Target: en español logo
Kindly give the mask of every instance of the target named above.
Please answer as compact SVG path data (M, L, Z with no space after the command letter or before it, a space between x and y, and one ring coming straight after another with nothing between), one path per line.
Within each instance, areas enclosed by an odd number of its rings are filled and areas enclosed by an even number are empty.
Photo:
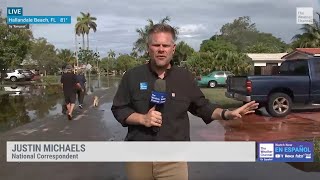
M314 146L313 142L266 142L264 143L258 143L258 147L257 152L258 156L257 161L270 162L313 162L314 154Z

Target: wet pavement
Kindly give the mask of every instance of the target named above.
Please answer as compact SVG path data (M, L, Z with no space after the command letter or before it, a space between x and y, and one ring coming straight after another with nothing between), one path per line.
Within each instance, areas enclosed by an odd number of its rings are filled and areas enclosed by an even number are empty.
M303 112L294 112L284 118L277 118L253 114L252 115L248 115L244 118L240 120L228 121L220 121L212 123L205 128L200 128L204 126L199 126L199 129L194 132L194 137L199 137L203 140L228 141L275 141L298 140L308 140L320 137L320 110L309 112L306 110ZM196 120L196 117L192 118ZM196 124L193 126L197 126Z
M0 174L1 180L6 179L10 180L21 179L45 179L49 180L57 179L66 180L73 179L77 180L94 179L102 180L113 179L126 179L124 172L124 163L6 163L6 147L5 142L9 140L50 141L60 140L65 141L122 141L126 134L127 129L122 127L114 118L110 110L112 99L118 85L118 81L104 81L93 81L85 100L85 109L75 108L74 121L68 121L66 116L61 113L62 96L57 93L51 93L41 96L42 93L29 97L43 99L40 104L41 105L20 106L17 104L30 103L36 103L35 99L30 99L26 96L21 100L15 96L8 96L0 100L0 117L6 117L5 123L0 122L3 129L0 133ZM264 115L250 115L240 120L226 122L222 121L215 121L207 126L201 119L190 114L191 126L191 139L194 141L237 141L241 140L250 141L289 140L304 139L310 139L320 136L320 114L319 110L309 111L295 112L291 114L286 118L274 118ZM289 178L293 180L297 179L320 179L320 172L305 172L297 169L286 163L190 163L189 167L190 179L219 179L223 180L268 179L276 179ZM10 108L18 106L15 111L15 116L20 114L19 118L12 118L7 111L2 109L2 106L9 103L15 105ZM98 108L92 107L92 98L94 94L100 97L100 104ZM24 118L27 118L23 122L19 122ZM37 110L40 108L44 109L41 111Z

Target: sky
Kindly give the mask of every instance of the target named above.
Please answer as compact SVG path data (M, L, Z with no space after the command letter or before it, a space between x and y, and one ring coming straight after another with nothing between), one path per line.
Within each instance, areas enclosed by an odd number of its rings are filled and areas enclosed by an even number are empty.
M6 7L23 7L23 14L27 16L72 16L72 24L46 25L32 25L31 28L35 38L44 37L57 48L67 48L75 51L76 44L81 43L81 37L78 37L77 43L75 43L74 28L76 21L76 17L80 15L80 12L90 12L92 16L97 17L97 29L96 33L90 32L90 47L95 50L99 51L101 56L105 57L110 49L114 50L117 53L130 53L134 43L138 36L135 29L144 27L147 23L147 19L151 19L156 22L168 15L171 18L170 25L180 28L178 41L184 41L198 52L202 41L209 38L215 34L219 34L220 29L224 24L229 23L241 16L250 16L252 22L256 24L257 29L262 32L270 33L288 43L290 42L292 37L299 32L300 25L296 23L296 7L313 7L315 12L319 10L320 4L320 0L196 0L90 0L0 0L0 8L6 12Z

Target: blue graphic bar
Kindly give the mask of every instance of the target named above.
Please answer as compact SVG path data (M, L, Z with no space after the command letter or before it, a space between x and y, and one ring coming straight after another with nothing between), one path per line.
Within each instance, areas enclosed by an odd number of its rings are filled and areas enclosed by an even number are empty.
M258 153L257 151L258 156L257 161L270 162L313 162L314 158L314 143L312 142L264 142L262 143L258 143Z
M7 24L11 25L14 24L71 24L71 16L7 16Z

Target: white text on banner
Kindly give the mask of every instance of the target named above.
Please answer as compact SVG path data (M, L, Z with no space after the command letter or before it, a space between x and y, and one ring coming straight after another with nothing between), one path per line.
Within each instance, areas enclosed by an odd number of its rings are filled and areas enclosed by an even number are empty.
M256 162L256 146L255 142L240 142L220 141L216 142L208 141L180 142L126 142L120 141L116 142L92 141L12 141L7 141L7 161L10 162L141 162L162 161L160 162L176 161L199 162Z

